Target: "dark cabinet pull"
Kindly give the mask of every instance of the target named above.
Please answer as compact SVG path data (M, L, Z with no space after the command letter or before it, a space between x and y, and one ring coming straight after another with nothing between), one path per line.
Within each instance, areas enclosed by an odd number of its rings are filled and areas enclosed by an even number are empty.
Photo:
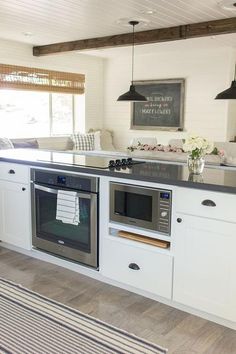
M177 218L177 222L180 223L182 222L182 219L181 218Z
M140 270L140 267L135 263L130 263L128 267L133 270Z
M7 172L10 174L15 174L15 171L12 169L11 169Z
M22 187L22 191L25 191L27 189L24 187Z
M205 206L211 207L215 207L216 205L217 204L213 201L208 199L204 200L203 200L201 204Z

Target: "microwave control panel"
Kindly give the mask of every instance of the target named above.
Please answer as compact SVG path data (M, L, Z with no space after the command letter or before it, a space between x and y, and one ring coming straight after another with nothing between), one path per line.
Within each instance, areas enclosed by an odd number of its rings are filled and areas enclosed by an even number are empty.
M171 192L169 191L160 191L159 198L159 211L158 209L159 214L158 217L159 215L158 231L163 232L161 233L169 234L170 232L171 204Z

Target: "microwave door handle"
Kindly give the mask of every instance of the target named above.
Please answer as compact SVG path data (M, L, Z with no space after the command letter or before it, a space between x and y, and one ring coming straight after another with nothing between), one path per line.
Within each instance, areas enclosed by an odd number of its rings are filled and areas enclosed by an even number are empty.
M36 184L34 184L34 188L38 190L44 191L49 193L56 194L59 192L57 191L61 189L60 188L56 189L51 188L43 186ZM77 195L79 198L92 199L92 197L93 195L85 193L77 193Z

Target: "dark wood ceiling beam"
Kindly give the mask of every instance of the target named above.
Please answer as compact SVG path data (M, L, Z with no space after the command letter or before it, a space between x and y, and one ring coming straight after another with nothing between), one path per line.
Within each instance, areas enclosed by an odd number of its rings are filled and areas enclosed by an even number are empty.
M218 20L171 27L138 32L135 33L135 45L172 41L184 39L201 37L224 34L235 33L236 31L236 17L223 19ZM79 51L93 49L105 48L121 46L127 46L132 44L132 32L124 34L95 38L65 42L33 47L33 56L40 56L72 51Z

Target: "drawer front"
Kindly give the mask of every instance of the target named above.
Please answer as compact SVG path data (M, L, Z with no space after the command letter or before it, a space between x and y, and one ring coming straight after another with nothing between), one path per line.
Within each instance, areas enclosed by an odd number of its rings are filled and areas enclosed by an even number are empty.
M181 213L209 218L222 220L232 222L236 222L235 206L236 204L236 195L224 193L216 192L211 192L202 190L198 190L186 188L177 188L176 195L175 206L176 204L176 212Z
M27 184L29 183L29 167L24 165L1 162L0 163L0 179L9 181L22 183Z
M125 244L119 241L114 240L108 239L104 239L102 261L102 270L103 275L110 278L160 296L170 299L172 292L172 256L146 250Z

